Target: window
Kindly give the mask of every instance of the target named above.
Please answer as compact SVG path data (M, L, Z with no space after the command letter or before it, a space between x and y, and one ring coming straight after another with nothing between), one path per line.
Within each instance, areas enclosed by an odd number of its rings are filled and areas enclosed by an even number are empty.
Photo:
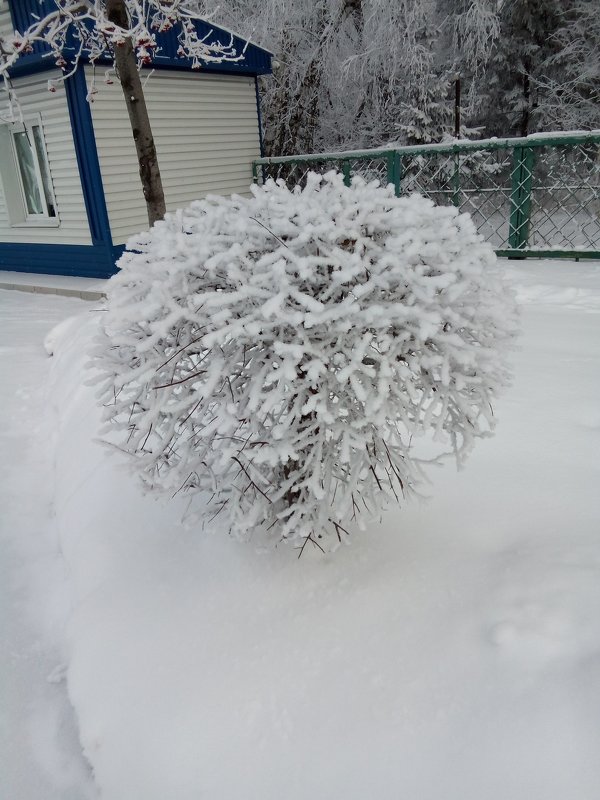
M56 205L40 117L21 123L13 123L0 126L0 170L11 225L37 224L58 225Z
M34 125L21 131L13 131L16 158L19 170L24 201L28 217L40 215L51 217L56 216L54 200L52 193L47 159L42 137L40 125Z

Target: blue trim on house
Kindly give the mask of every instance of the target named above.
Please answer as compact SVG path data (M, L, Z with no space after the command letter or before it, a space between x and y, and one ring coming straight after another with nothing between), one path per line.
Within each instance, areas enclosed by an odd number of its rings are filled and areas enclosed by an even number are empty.
M21 56L14 66L9 71L9 77L16 78L26 76L57 68L53 60L46 55L35 54Z
M202 65L199 71L236 73L241 74L270 74L272 70L272 53L249 42L238 36L202 20L196 20L194 24L199 39L205 39L209 43L218 43L227 46L231 43L237 55L243 53L244 58L238 62L226 61L219 63L207 62ZM179 43L176 26L168 32L155 34L158 47L158 51L154 57L152 66L156 67L165 66L192 69L192 60L178 56Z
M70 244L60 244L0 243L0 270L36 273L101 278L107 278L118 272L115 263L122 253L123 247L106 248L102 247Z
M77 162L92 242L91 245L15 243L0 243L0 269L48 274L105 278L117 272L115 263L126 248L113 245L90 107L86 99L87 89L83 66L89 60L82 56L78 70L64 83ZM234 74L253 76L255 81L260 148L263 155L263 145L261 115L257 76L272 73L272 54L206 22L200 22L196 24L200 38L213 33L209 39L227 43L232 39L237 52L244 50L245 58L239 62L210 63L202 66L199 73ZM179 44L176 33L173 29L167 33L156 35L162 50L155 58L151 68L191 71L191 60L176 55ZM24 76L56 69L53 57L45 45L35 45L32 53L22 56L10 72L11 77ZM31 23L31 13L42 14L54 9L53 0L14 0L8 4L15 29L23 30ZM103 62L112 64L112 59L107 57Z
M126 245L122 244L120 245L113 245L111 249L111 253L112 263L115 264L123 254L126 249ZM113 269L113 273L118 271L115 266Z
M175 33L156 35L160 50L153 55L152 63L148 65L148 69L166 69L183 70L194 73L231 74L248 75L252 76L272 73L272 57L270 53L261 50L254 45L250 45L246 48L244 60L239 61L207 62L196 69L192 68L192 60L176 55L179 44ZM99 65L113 65L113 59L109 52L97 59L95 63ZM246 42L234 36L235 49L240 53L244 48ZM80 63L89 63L88 55L82 54ZM68 50L65 49L65 59L69 58Z
M112 238L105 198L90 107L87 98L87 87L83 68L81 65L72 76L64 82L77 160L92 241L95 246L112 247Z
M64 84L77 163L92 243L88 245L64 244L0 243L0 269L48 274L106 278L116 272L115 263L125 248L113 246L90 108L86 98L88 90L82 65ZM53 66L46 58L44 68Z
M199 68L201 72L256 75L272 73L272 53L203 20L199 20L194 23L200 39L207 37L210 42L217 42L227 45L231 42L237 53L244 53L244 59L238 62L206 63ZM190 70L193 62L176 54L179 46L176 25L171 31L156 34L159 52L155 54L151 68L173 68ZM55 9L54 3L50 0L12 0L8 5L15 28L22 31L33 21L32 14L41 15ZM10 71L12 77L38 72L45 69L56 68L50 50L46 45L35 43L32 53L22 56ZM72 38L63 54L68 61L70 48L75 55L79 47ZM89 63L88 57L82 54L81 63ZM112 58L107 57L106 62L112 63Z
M9 0L8 5L12 23L15 30L22 32L30 26L34 20L32 14L42 17L46 14L55 9L57 7L49 0L19 0L19 2L12 2ZM31 69L35 70L36 65L42 61L44 55L51 52L49 46L38 42L33 44L33 52L21 56L19 60L19 66L24 68L25 74ZM11 70L11 75L24 74L23 72L15 70Z
M260 94L258 80L258 76L255 76L254 80L255 82L255 90L256 98L257 114L259 137L260 153L260 157L263 158L265 157L263 137L262 118L261 109Z
M272 69L254 69L236 62L226 63L207 64L196 70L192 70L190 61L179 57L173 58L166 56L157 55L148 67L150 69L158 69L183 70L198 74L206 73L215 74L234 74L254 76L272 73ZM22 56L9 71L10 77L16 78L57 68L52 57L49 53L35 53ZM95 63L100 66L107 66L113 64L112 58L108 56L104 58L98 58ZM80 64L90 63L88 56L82 55L79 60ZM69 53L65 52L65 58Z
M57 9L53 0L9 0L8 5L11 19L16 30L22 32L33 22L32 15L34 14L42 18L47 14Z

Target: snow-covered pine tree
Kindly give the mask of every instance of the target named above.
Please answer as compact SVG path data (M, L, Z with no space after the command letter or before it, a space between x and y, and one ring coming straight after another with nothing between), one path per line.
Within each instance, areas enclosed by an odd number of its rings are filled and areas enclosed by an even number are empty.
M339 174L308 174L305 186L291 191L282 183L253 187L252 197L207 198L171 215L131 241L108 288L108 308L96 357L109 439L122 451L127 452L147 487L154 491L192 493L198 512L207 523L215 518L241 539L261 536L303 547L308 542L327 550L346 538L349 520L375 516L388 505L411 497L423 479L423 466L412 441L423 435L462 463L477 438L488 435L494 424L492 402L507 380L506 349L516 329L513 300L490 273L496 259L490 246L479 238L470 217L417 196L395 198L392 188L354 178L348 188Z
M546 130L589 130L600 129L600 14L596 0L575 0L561 5L558 28L553 36L553 51L546 58L537 81L537 87L540 98L538 113L541 126Z
M500 29L488 67L479 79L487 101L481 110L477 123L485 126L488 135L507 136L523 136L540 129L543 116L543 101L539 90L545 66L550 58L559 48L556 34L560 24L562 3L557 0L512 0L512 2L502 4L499 11Z
M401 122L394 126L398 139L409 145L427 144L441 141L451 133L453 122L453 106L451 98L451 80L449 74L440 74L432 71L426 75L422 76L422 84L413 86L411 93L403 104Z
M500 25L498 4L496 0L447 0L443 6L447 13L441 24L441 35L437 39L438 61L446 67L447 72L460 82L460 122L461 138L471 138L468 133L470 123L475 117L482 104L481 86L477 79L484 73L488 64L500 31Z

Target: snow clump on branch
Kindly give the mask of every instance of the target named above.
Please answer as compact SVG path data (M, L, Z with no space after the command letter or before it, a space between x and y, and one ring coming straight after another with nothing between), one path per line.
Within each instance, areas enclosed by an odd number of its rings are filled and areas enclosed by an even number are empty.
M196 492L202 519L222 520L228 530L243 540L253 535L302 547L308 542L329 550L346 538L349 520L361 522L413 493L423 478L423 466L411 445L412 438L426 433L462 463L477 438L488 435L494 426L492 401L510 377L504 354L516 328L514 304L506 289L489 274L496 256L476 232L470 217L417 195L397 199L392 190L356 177L348 187L337 173L307 175L305 187L289 190L282 181L252 187L252 197L208 197L168 216L131 241L109 286L105 332L97 354L106 418L120 448L129 454L150 490Z

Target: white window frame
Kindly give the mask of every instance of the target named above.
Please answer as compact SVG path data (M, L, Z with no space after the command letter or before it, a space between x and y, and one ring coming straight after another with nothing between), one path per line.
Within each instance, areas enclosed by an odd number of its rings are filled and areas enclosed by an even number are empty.
M27 116L22 122L6 123L0 126L0 175L3 185L10 225L12 227L58 227L60 223L45 140L41 114ZM26 196L15 137L18 133L27 133L30 144L37 187L42 207L42 213L32 213L28 211ZM41 164L33 130L35 126L39 128L40 136L39 140L45 165ZM50 214L42 172L44 168L46 171L48 192L51 198L54 215Z

